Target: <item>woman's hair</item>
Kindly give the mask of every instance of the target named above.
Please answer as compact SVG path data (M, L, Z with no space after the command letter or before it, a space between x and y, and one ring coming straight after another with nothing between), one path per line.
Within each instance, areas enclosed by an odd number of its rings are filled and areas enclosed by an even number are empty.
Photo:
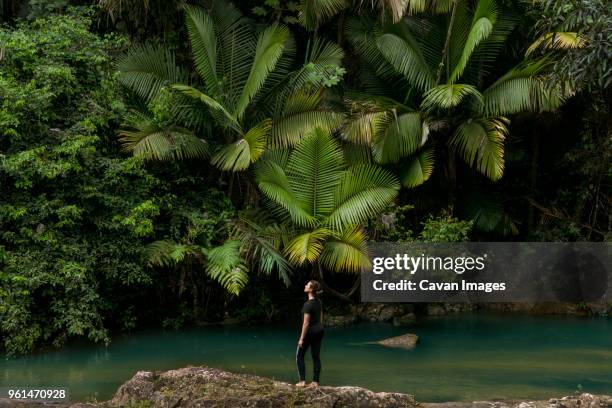
M321 285L318 281L314 280L310 280L308 283L310 284L314 294L318 296L319 295L322 293L322 289Z

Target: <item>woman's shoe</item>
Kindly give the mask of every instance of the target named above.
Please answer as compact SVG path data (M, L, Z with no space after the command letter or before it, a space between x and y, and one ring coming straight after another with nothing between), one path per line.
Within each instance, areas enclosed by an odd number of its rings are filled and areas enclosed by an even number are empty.
M305 381L301 381L297 383L294 385L297 387L306 387L306 385Z
M319 383L317 382L313 382L309 384L308 387L315 388L319 386Z

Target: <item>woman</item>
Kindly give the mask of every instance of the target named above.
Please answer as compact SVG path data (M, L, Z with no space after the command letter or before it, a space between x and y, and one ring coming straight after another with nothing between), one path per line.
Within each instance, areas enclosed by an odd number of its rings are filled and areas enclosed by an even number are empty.
M319 282L312 280L305 285L304 292L308 293L308 299L304 304L302 309L303 319L301 334L298 343L296 354L296 360L300 381L295 385L301 387L305 387L305 369L304 358L307 350L310 346L313 363L313 372L314 370L313 382L309 385L316 388L319 384L319 380L321 368L320 355L321 342L324 334L322 305L320 299L316 296L321 290L321 286Z

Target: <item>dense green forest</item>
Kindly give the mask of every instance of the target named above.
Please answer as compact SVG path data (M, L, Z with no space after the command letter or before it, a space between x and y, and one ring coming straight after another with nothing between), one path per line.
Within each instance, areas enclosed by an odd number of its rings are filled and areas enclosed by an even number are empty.
M357 301L358 272L367 262L367 240L390 241L601 241L611 239L610 185L612 146L612 3L605 0L305 0L191 1L165 0L0 0L0 307L1 349L10 356L51 344L58 347L77 337L107 343L112 333L148 326L175 327L234 317L251 321L285 319L309 276L319 278L331 303Z

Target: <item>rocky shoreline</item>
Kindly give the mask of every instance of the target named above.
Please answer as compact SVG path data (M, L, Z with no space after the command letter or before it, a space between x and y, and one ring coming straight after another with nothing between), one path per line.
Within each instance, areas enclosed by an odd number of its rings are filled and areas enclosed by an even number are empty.
M532 315L546 315L589 316L607 317L612 316L612 303L559 303L481 303L477 304L457 303L429 303L425 304L395 303L362 303L350 306L345 310L331 310L325 317L325 326L338 326L347 325L362 321L371 322L389 322L398 326L410 325L420 317L431 316L440 316L457 313L479 311L485 311L507 313L520 313Z
M59 404L18 402L0 399L0 408L33 407L80 408L145 408L149 407L170 408L193 408L198 407L221 408L248 408L252 407L281 408L425 408L612 408L612 396L584 394L543 401L490 401L474 402L418 403L412 395L392 392L375 392L361 387L349 386L323 386L316 388L300 388L288 383L254 375L233 373L210 367L187 367L181 369L157 372L141 371L137 372L132 379L121 385L110 401L91 403Z

